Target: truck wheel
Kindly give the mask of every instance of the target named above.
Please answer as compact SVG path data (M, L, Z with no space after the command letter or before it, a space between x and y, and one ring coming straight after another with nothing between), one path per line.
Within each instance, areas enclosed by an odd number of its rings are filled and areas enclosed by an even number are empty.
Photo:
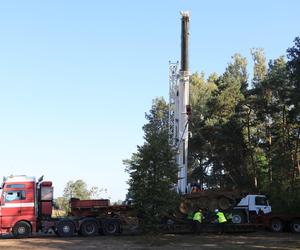
M70 221L61 221L57 226L57 230L56 230L58 235L61 237L69 237L73 236L75 232L75 228L74 224Z
M290 225L291 229L292 232L296 233L300 233L300 219L294 219L291 223Z
M117 221L106 221L103 226L103 233L106 235L114 235L119 233L120 232L119 228L120 228L119 222Z
M245 216L244 214L239 212L240 213L233 213L232 216L232 223L236 224L240 224L245 223Z
M97 234L98 232L98 226L96 222L91 220L92 221L86 221L82 223L80 230L80 234L84 236L93 236Z
M179 211L183 214L188 214L188 213L190 210L190 204L186 201L181 201L181 202L179 206Z
M17 223L16 223L13 228L12 232L15 238L16 237L28 237L31 233L31 228L30 224L24 221L22 221Z
M230 200L227 198L223 196L221 197L219 197L218 200L218 205L221 210L225 210L230 208L231 204Z
M283 223L280 219L276 218L275 218L273 219L272 219L269 226L271 230L271 231L276 232L281 232L283 229Z

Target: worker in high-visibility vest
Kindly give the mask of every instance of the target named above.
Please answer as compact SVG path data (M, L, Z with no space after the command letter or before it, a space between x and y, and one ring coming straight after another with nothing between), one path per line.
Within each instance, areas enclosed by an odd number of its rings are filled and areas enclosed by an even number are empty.
M216 211L214 211L216 215L218 223L218 232L219 234L223 234L224 232L224 228L225 224L227 221L227 220L223 212L222 212L217 209L214 210Z
M200 207L194 214L193 218L194 226L194 232L198 234L201 232L201 228L202 218L203 217L202 213L202 209Z

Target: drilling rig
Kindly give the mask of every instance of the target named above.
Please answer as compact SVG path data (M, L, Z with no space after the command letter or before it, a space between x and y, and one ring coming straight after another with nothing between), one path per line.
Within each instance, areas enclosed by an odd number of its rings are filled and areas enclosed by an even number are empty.
M189 62L188 58L189 36L189 29L190 15L188 11L181 11L181 52L180 69L178 60L176 63L169 62L169 125L170 143L176 151L176 161L178 168L178 178L177 189L178 193L182 195L182 200L179 209L181 212L185 214L198 207L206 207L212 210L215 208L219 208L225 210L236 204L237 200L241 199L244 194L239 190L201 190L201 192L194 193L190 193L190 184L188 184L188 150L189 128L189 123L191 116L191 107L189 101Z

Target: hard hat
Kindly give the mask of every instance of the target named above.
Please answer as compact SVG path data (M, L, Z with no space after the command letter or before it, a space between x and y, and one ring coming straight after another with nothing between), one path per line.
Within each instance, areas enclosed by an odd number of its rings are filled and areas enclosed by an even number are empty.
M215 209L214 212L217 213L220 211L217 209Z

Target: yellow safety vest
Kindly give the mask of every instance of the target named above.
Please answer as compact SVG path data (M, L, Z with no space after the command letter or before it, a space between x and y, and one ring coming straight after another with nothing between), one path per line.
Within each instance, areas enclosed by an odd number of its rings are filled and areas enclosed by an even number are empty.
M199 221L201 224L202 220L202 216L201 211L200 213L199 211L195 213L193 219L195 221Z
M218 222L220 223L224 223L228 221L227 220L224 214L225 213L219 212L217 214L218 218Z

